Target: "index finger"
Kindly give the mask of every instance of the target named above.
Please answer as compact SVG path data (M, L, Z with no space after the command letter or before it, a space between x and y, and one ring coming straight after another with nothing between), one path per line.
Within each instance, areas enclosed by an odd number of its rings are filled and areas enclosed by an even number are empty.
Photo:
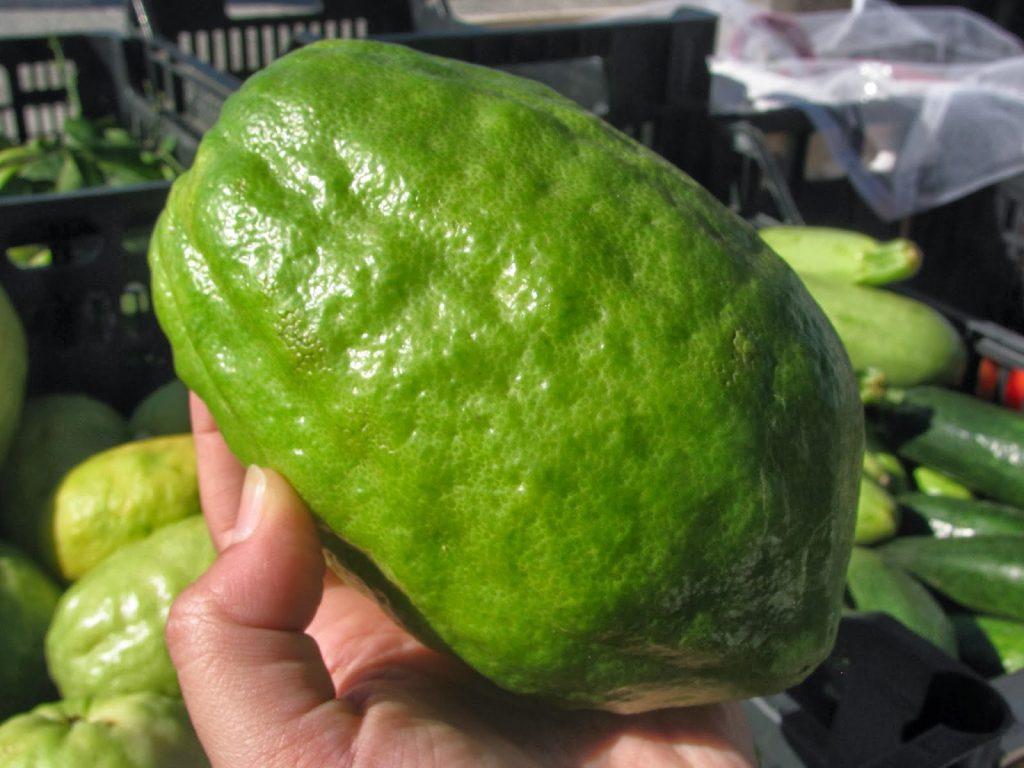
M227 537L235 525L246 469L231 451L220 432L209 409L194 392L190 392L190 409L193 437L195 442L200 498L204 516L218 552L229 544Z

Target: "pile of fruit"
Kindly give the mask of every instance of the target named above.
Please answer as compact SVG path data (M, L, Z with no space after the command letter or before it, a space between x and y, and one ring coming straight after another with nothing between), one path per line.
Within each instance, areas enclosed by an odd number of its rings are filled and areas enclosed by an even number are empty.
M172 600L213 561L214 551L199 507L194 448L188 422L186 390L175 380L150 393L128 417L86 394L25 395L27 353L23 330L6 294L0 291L0 352L4 359L0 409L0 488L0 611L5 623L0 638L0 761L5 766L35 765L47 758L67 765L203 766L208 764L192 728L164 642L164 624Z
M777 226L762 230L762 237L799 272L837 328L861 376L867 434L854 550L847 576L848 606L853 611L883 611L986 677L1024 669L1024 415L977 398L956 389L964 378L967 353L953 326L931 306L882 288L914 275L922 255L906 239L882 243L856 233L825 228Z

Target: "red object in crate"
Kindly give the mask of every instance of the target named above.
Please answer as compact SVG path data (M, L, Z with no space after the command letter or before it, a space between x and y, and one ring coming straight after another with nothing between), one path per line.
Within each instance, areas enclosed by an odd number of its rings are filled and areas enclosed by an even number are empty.
M975 389L975 395L982 399L997 402L1015 410L1024 411L1024 369L1018 368L1006 368L991 358L985 357L980 360L978 367Z
M1024 336L992 323L972 320L966 323L965 331L968 341L978 358L973 389L975 395L982 399L998 403L1017 411L1024 411Z

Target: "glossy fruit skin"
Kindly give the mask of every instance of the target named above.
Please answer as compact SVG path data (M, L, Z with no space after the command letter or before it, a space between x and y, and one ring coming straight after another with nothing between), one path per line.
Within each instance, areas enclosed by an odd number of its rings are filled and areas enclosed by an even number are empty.
M126 441L130 437L126 421L113 407L91 397L79 394L51 394L27 398L6 460L0 468L0 532L36 559L55 575L59 574L54 546L49 498L67 472L90 456Z
M188 399L188 390L180 380L173 379L154 390L141 401L133 410L129 418L129 425L133 438L140 439L150 437L188 433L191 429Z
M192 169L175 184L149 249L156 310L173 345L178 376L206 401L239 458L282 471L322 521L328 546L408 627L428 643L456 654L502 687L564 704L632 711L731 698L782 688L805 676L833 645L853 530L864 431L855 380L838 338L792 271L746 226L677 169L538 83L381 43L344 40L307 46L259 72L228 100L217 125L207 134Z
M7 768L70 768L74 766L98 766L104 768L206 768L209 763L197 738L181 699L150 693L140 693L104 698L65 700L43 704L30 711L18 715L0 725L0 763Z
M115 695L139 692L152 692L173 696L181 693L164 639L165 622L173 600L208 568L214 558L214 549L202 517L192 517L162 527L148 537L118 549L71 586L61 597L44 642L50 673L62 696L67 699Z
M201 513L194 442L191 433L131 441L95 454L71 469L54 492L51 502L55 551L61 576L68 581L75 581L120 547L142 539L164 525Z
M43 640L60 594L59 586L24 553L8 543L0 541L0 615L3 625L0 635L0 721L52 697L56 691L48 676L43 649Z

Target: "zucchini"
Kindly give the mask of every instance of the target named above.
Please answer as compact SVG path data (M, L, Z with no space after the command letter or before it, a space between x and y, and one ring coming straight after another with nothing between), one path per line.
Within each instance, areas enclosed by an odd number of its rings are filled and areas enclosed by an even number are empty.
M903 536L883 545L877 549L888 563L908 571L933 589L972 611L1024 621L1024 544L1019 537L989 535L963 538L937 538L929 536Z
M901 569L891 566L874 550L854 546L847 572L847 587L857 611L887 613L913 631L954 657L959 654L954 626L942 607L921 583Z
M882 373L890 386L905 387L927 384L959 385L965 372L967 356L966 345L958 332L945 317L925 303L879 288L845 283L815 275L801 274L800 278L834 327L856 371L876 369Z
M922 519L933 536L943 538L995 535L1024 536L1024 509L1000 503L976 499L963 499L918 493L903 494L897 497L898 503L913 516Z
M761 238L799 274L817 274L846 282L867 285L879 285L909 278L918 271L922 258L920 250L912 241L902 238L883 242L859 232L822 226L786 225L773 225L760 229Z
M951 497L962 499L972 499L974 495L971 490L961 483L946 474L935 469L924 465L919 465L912 470L912 476L917 490L927 495Z
M887 394L887 398L866 404L867 417L882 434L882 439L904 460L933 468L960 482L977 493L1014 506L1024 507L1024 415L960 392L938 387L924 386Z
M968 614L953 614L952 621L957 637L961 660L985 676L992 677L1004 674L1012 674L1024 668L1024 622L1014 621L986 615Z
M873 544L894 536L899 528L900 518L900 511L898 503L882 486L865 474L862 473L856 515L854 538L855 544Z

